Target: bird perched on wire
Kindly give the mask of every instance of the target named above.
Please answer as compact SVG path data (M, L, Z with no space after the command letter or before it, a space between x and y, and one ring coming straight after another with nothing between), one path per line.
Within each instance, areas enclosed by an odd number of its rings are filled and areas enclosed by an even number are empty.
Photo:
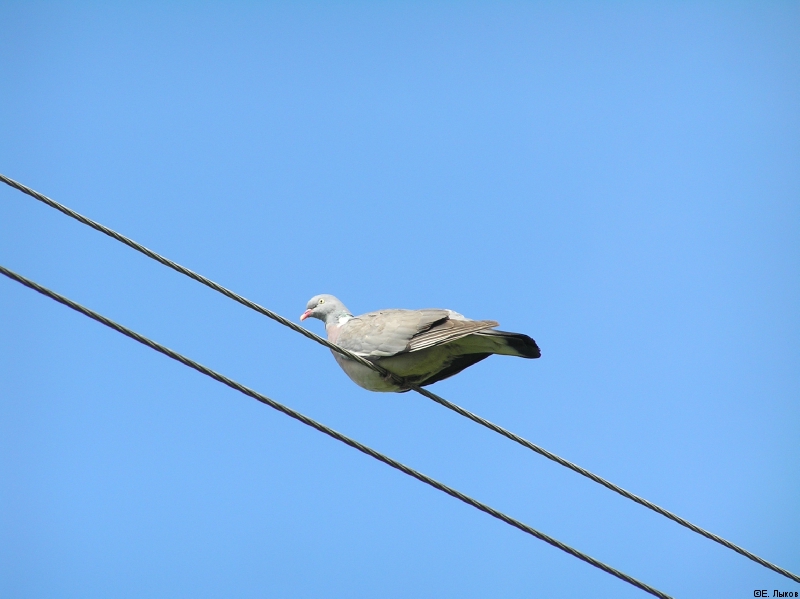
M338 364L355 383L368 390L382 392L403 392L409 390L409 385L426 386L450 377L493 354L516 356L526 358L539 358L541 354L536 342L528 335L493 330L500 323L489 320L471 320L451 310L443 309L404 310L400 309L388 309L355 316L335 296L324 294L312 297L300 319L317 318L325 324L328 340L380 366L402 378L407 384L402 384L332 350Z

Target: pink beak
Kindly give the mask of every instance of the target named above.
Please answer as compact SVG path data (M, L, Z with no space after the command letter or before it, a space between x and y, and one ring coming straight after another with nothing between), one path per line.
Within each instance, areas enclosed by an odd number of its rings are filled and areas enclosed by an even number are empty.
M311 309L307 309L300 317L300 321L303 321L311 315Z

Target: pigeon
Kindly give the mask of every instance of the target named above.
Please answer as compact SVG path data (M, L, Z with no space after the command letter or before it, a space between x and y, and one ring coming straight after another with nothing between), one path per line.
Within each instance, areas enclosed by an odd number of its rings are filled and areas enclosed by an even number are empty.
M471 320L456 312L445 309L425 309L417 310L389 309L353 316L340 300L328 293L312 297L300 319L317 318L325 324L328 340L380 366L403 379L406 384L400 384L392 379L334 351L333 355L339 365L356 384L370 391L383 392L406 392L414 385L426 386L448 378L493 354L516 356L526 358L539 358L541 354L536 342L528 335L493 330L500 323L490 320Z

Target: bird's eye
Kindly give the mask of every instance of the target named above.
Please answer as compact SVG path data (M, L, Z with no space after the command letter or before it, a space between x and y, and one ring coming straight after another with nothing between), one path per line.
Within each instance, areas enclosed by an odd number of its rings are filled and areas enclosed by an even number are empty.
M319 304L323 304L325 302L324 298L322 298L319 300Z

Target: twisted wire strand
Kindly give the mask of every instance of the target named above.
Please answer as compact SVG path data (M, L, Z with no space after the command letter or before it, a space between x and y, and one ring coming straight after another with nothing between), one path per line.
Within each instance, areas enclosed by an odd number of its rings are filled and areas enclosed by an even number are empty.
M355 361L455 412L529 449L556 463L573 471L675 522L680 525L800 584L800 576L766 560L743 548L721 537L694 524L672 512L615 484L480 416L417 385L408 384L400 377L380 366L321 337L274 312L155 252L127 237L0 173L0 181L28 195L78 221L124 244L158 262L289 328L347 358Z
M152 340L16 273L0 265L1 274L98 322L233 389L242 393L375 459L506 523L644 591L662 599L671 599L670 596L654 588L515 519L455 489L405 465L355 440L280 403Z

